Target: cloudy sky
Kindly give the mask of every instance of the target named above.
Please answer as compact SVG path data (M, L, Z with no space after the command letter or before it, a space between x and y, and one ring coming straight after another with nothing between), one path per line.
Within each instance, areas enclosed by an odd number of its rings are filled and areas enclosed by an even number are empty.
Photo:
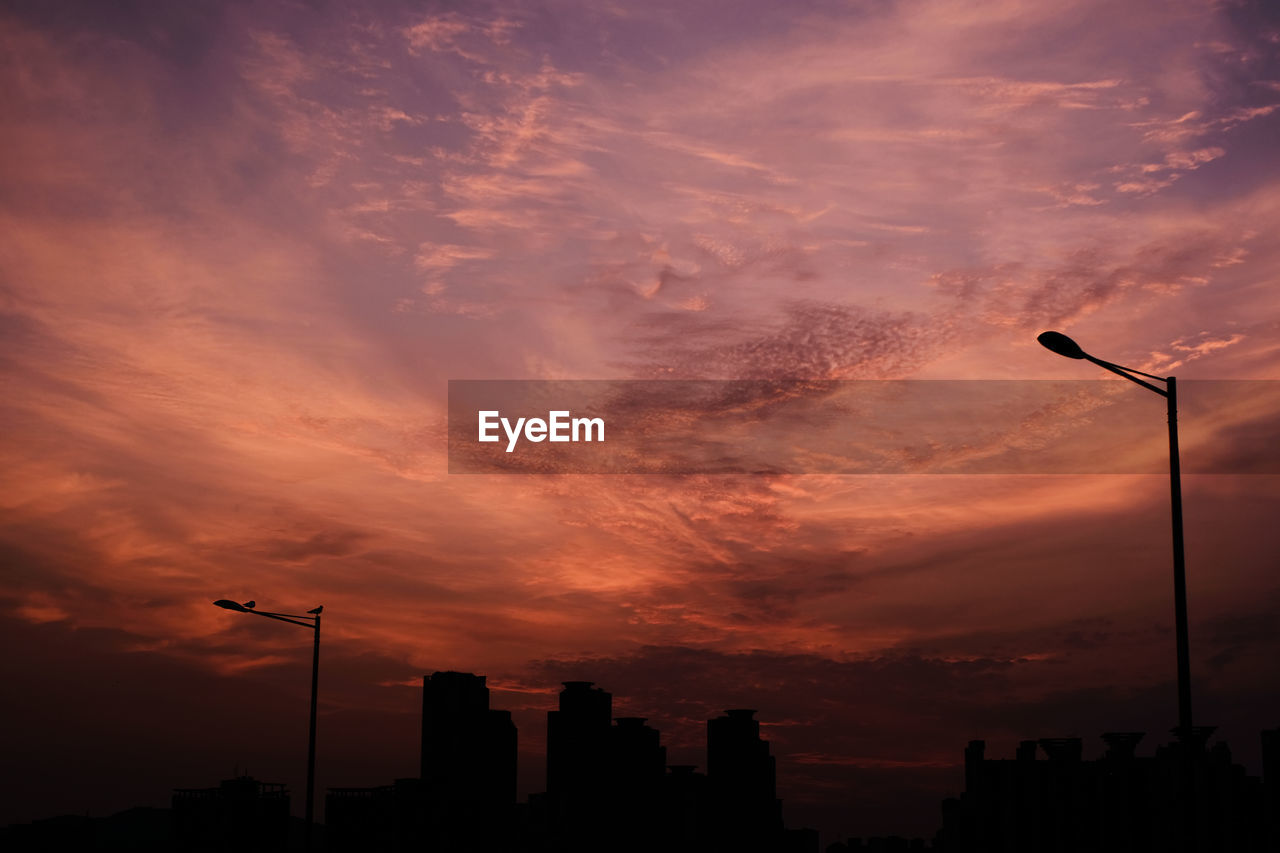
M757 707L776 756L788 821L838 834L932 833L939 800L962 789L961 749L973 737L1005 757L1022 737L1080 735L1094 754L1102 730L1148 730L1147 753L1175 722L1167 479L1158 475L636 476L448 474L446 396L448 379L1103 379L1106 373L1039 348L1036 333L1060 328L1108 360L1183 379L1280 380L1280 157L1280 18L1263 3L902 0L867 2L316 2L138 3L6 3L0 14L0 419L4 754L20 782L0 822L166 803L170 787L210 785L238 770L303 788L308 636L210 607L225 596L293 612L324 604L319 785L373 785L416 773L421 674L443 668L484 673L520 727L523 793L541 790L545 718L561 679L591 679L615 694L615 713L645 716L662 731L673 762L703 764L704 721L727 707ZM1258 729L1280 725L1278 478L1237 472L1185 479L1196 721L1214 725L1256 773ZM1186 461L1241 448L1240 472L1272 443L1279 406L1246 398L1187 424ZM1163 402L1133 385L1151 407L1147 453L1162 453ZM1110 442L1102 412L1090 424L1100 449Z

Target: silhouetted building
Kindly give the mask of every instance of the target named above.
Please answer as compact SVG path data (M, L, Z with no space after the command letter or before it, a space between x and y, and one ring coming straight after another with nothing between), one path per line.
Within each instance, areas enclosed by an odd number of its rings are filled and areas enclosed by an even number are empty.
M595 834L604 830L607 824L603 810L610 797L608 763L611 749L612 695L587 681L568 681L559 695L559 709L547 712L547 751L546 755L548 804L554 813L556 824L580 830L574 834Z
M983 740L971 741L965 751L965 790L961 797L943 802L943 827L934 843L937 850L991 853L1039 853L1043 851L1111 851L1127 853L1173 853L1177 851L1226 851L1248 853L1276 850L1268 843L1265 792L1261 781L1232 762L1228 746L1220 741L1207 751L1202 747L1212 728L1199 728L1193 740L1160 746L1152 757L1138 757L1135 751L1144 734L1120 731L1102 735L1107 751L1097 760L1083 760L1083 742L1078 738L1051 738L1021 742L1012 761L987 759ZM1193 779L1194 797L1186 797L1187 779ZM1038 749L1048 760L1037 760Z
M759 723L750 709L733 709L707 723L708 780L720 849L739 851L771 851L780 848L782 833L781 807L776 795L776 766L768 744L759 735Z
M701 851L708 848L713 829L708 781L706 775L697 773L694 765L671 765L663 780L660 823L662 830L661 849L683 853L687 851Z
M509 711L492 710L485 676L450 671L424 676L420 784L416 790L399 783L396 799L406 816L419 797L426 798L427 814L420 824L427 833L430 849L438 851L473 851L477 849L496 849L510 841L516 797L517 732Z
M611 750L610 773L620 792L631 791L644 796L650 796L657 790L666 771L666 749L660 743L660 732L646 724L646 718L636 717L623 717L617 719L611 731Z
M397 779L392 785L367 788L329 788L325 801L326 831L326 850L336 853L363 851L378 851L382 853L403 853L430 849L432 835L429 821L432 811L426 788L418 778Z
M515 823L517 732L509 711L492 710L485 676L450 671L424 676L420 778L399 779L390 785L367 788L330 788L326 798L327 843L329 851L433 851L443 853L508 848L513 842Z
M660 745L660 732L645 724L647 719L638 717L621 717L610 730L610 751L608 765L610 831L618 841L614 846L618 850L648 851L662 848L658 844L663 829L659 820L666 767L666 748Z
M648 853L653 850L668 853L817 853L818 837L813 830L784 830L775 789L775 764L751 711L734 710L708 723L708 775L698 774L692 766L668 767L660 733L641 717L612 718L612 695L586 681L564 681L558 709L548 712L546 793L532 795L524 806L513 805L516 735L508 713L491 710L484 676L439 671L424 679L421 779L398 779L394 784L372 788L330 788L326 799L327 849L332 853L351 851L447 853L454 851L505 850L514 853Z
M284 784L260 782L246 775L234 779L224 780L217 787L198 789L174 789L172 799L172 815L174 839L178 848L185 851L235 851L280 850L286 848L289 836L290 798Z
M485 676L450 671L434 673L423 678L423 705L420 777L434 799L448 802L453 809L484 813L484 818L510 811L516 800L517 732L509 711L492 710Z
M571 681L562 683L564 688L559 695L559 709L547 712L547 793L561 800L561 808L574 809L583 801L594 801L600 794L605 782L612 712L612 695L587 681Z

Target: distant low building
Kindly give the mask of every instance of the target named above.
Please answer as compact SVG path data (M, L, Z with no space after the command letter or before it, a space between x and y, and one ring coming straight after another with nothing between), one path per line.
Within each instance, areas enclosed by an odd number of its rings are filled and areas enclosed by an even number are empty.
M1092 851L1122 853L1179 853L1197 851L1260 853L1277 850L1274 817L1276 779L1269 773L1265 782L1233 763L1229 749L1222 741L1205 750L1204 744L1213 730L1205 726L1188 739L1159 747L1152 756L1137 756L1136 748L1145 734L1138 732L1113 732L1102 735L1107 751L1096 760L1084 760L1081 738L1050 738L1022 741L1013 759L987 759L984 740L971 741L965 751L965 792L943 804L943 827L935 841L935 849L954 853L1039 853L1043 851ZM1280 739L1264 734L1264 767L1275 768Z
M428 850L430 806L426 788L418 778L397 779L393 784L368 788L329 788L325 802L326 828L326 849L332 853L375 851L382 853L403 853Z
M243 776L224 781L214 788L174 789L172 799L172 820L174 839L178 849L186 851L278 851L287 848L289 834L290 796L284 784L261 782L251 777Z

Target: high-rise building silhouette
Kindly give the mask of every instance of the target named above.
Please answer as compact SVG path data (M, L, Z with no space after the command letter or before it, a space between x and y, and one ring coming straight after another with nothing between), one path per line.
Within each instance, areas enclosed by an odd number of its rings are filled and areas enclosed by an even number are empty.
M752 709L733 709L707 723L707 773L713 808L727 850L775 850L779 846L782 833L781 807L776 795L776 764L768 743L759 736L760 725Z
M547 793L531 795L526 806L513 806L516 735L509 713L490 709L486 678L467 673L437 672L424 678L421 777L374 788L330 788L326 802L327 848L333 853L368 850L445 853L497 849L521 853L647 853L659 850L671 853L817 853L817 835L811 830L784 830L775 789L775 764L752 711L733 710L707 723L709 774L701 775L691 766L666 767L666 751L659 732L640 717L612 718L612 695L588 681L564 681L557 708L547 715Z
M561 808L576 808L580 801L598 799L606 782L607 758L612 717L612 695L588 681L567 681L559 695L559 709L547 712L547 793L561 801Z
M516 800L517 732L509 711L490 709L490 695L485 676L449 671L424 675L420 777L433 798L449 802L451 807L483 811L508 810Z
M660 818L666 771L666 749L661 744L658 730L647 725L644 717L620 717L610 731L610 741L608 777L611 796L609 812L612 832L620 841L614 848L621 850L646 851L671 848L661 842L664 830Z
M508 841L516 798L517 732L509 711L492 710L485 676L449 671L424 676L420 780L423 795L428 799L427 826L431 849L442 851L463 851L496 848Z
M549 818L560 844L567 849L588 849L601 846L602 835L609 830L608 808L613 804L609 763L611 746L612 695L588 681L566 681L559 695L559 707L547 714L547 794L545 805L550 813Z
M666 770L666 749L661 744L658 730L646 725L646 718L636 717L620 717L610 731L609 776L612 784L621 799L641 800L653 797L661 786Z
M456 853L509 847L515 830L517 732L509 712L489 708L490 696L485 676L450 671L424 676L419 779L397 779L394 784L370 788L331 788L326 799L329 850L436 851L440 853Z
M662 849L682 853L707 850L713 834L713 828L707 777L697 772L695 765L671 765L664 779L661 807Z

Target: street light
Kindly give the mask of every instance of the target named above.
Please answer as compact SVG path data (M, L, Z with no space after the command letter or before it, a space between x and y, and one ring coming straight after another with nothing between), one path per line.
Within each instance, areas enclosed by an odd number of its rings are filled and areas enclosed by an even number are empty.
M1172 526L1179 722L1175 733L1182 745L1184 776L1186 850L1197 850L1197 826L1195 814L1195 789L1192 752L1199 747L1202 733L1193 729L1190 684L1189 650L1180 468L1177 428L1177 396L1175 376L1161 377L1101 360L1087 353L1070 337L1055 331L1046 331L1038 336L1037 341L1054 353L1070 358L1086 360L1148 389L1166 398L1168 416ZM1164 389L1143 380L1138 376L1164 383Z
M1047 331L1037 337L1038 342L1055 353L1070 358L1087 360L1167 398L1171 494L1178 693L1178 737L1189 745L1193 734L1192 709L1190 689L1189 652L1180 468L1177 430L1176 377L1160 377L1104 361L1088 354L1072 339L1056 331ZM1166 383L1163 389L1137 377L1139 376Z
M248 613L312 629L314 634L310 704L310 716L305 811L305 851L311 851L314 817L314 783L319 649L322 606L309 610L306 615L278 613L255 610L256 601L249 601L242 604L226 599L213 601L215 606L236 612Z

